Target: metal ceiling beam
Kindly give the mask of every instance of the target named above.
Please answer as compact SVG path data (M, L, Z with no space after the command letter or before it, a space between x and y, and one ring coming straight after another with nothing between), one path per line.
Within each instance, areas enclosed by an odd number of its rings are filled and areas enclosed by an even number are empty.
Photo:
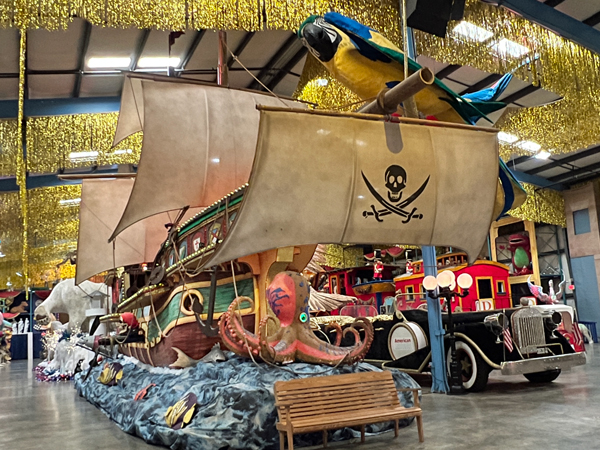
M564 190L564 186L560 183L553 180L534 175L530 175L524 172L517 171L511 170L516 179L520 182L528 183L540 187L547 188L559 191Z
M593 172L589 175L575 178L573 180L569 180L565 182L564 183L565 186L570 187L576 184L585 183L583 182L591 181L600 177L600 173L598 172Z
M599 54L600 54L600 32L594 28L582 26L582 22L567 15L546 4L540 2L536 0L485 0L485 2L495 4L503 7L558 34L579 44Z
M295 33L292 33L289 37L273 56L270 59L265 66L259 73L257 77L260 80L264 83L265 81L265 77L271 74L271 72L275 70L275 67L280 61L287 51L294 45L299 42L299 41ZM249 89L263 89L261 85L254 79L247 87Z
M302 48L292 56L289 60L279 71L275 77L271 80L267 86L272 91L291 71L306 55L308 53L308 49L303 45Z
M512 167L530 160L533 156L519 156L511 160L506 163L508 167L512 169Z
M600 145L592 148L578 153L572 154L563 158L553 160L549 163L532 169L525 172L532 175L549 170L556 167L559 167L577 160L600 153Z
M524 88L518 91L503 98L501 98L498 100L507 104L514 103L518 100L540 89L542 86L529 85Z
M596 25L600 24L600 12L598 12L581 22L592 27L596 26Z
M600 169L600 162L598 162L585 167L569 171L563 174L557 175L553 177L548 178L549 181L556 182L560 182L568 180L571 181L575 181L569 179L576 179L580 175L589 173Z
M31 99L25 100L24 107L26 117L47 116L79 114L90 113L100 113L115 112L119 111L120 101L120 97L87 97L85 98L70 98L48 99ZM13 119L17 117L18 109L18 100L7 100L5 101L0 101L0 119Z
M197 31L180 64L178 68L183 71L189 62L205 34L207 30L203 29ZM182 74L178 74L179 77Z
M244 50L250 42L254 36L256 32L247 32L243 39L233 52L235 56L239 58ZM230 54L228 58L227 66L230 71L235 61L233 57Z
M465 90L460 93L460 95L476 92L480 90L489 86L499 80L503 76L498 74L491 74L482 80L474 84Z
M129 69L132 72L136 70L139 60L142 54L150 34L151 30L149 29L142 29L136 47L131 59L131 63Z
M78 59L78 68L79 72L75 79L75 81L72 96L78 98L80 94L81 85L85 68L85 59L88 49L90 41L92 29L92 25L88 21L84 21L84 26L82 31L82 35L80 39L81 43Z
M564 2L566 0L547 0L543 2L545 3L545 4L551 7L555 7Z
M437 72L435 76L440 80L447 77L454 72L461 68L463 66L453 64L449 65Z

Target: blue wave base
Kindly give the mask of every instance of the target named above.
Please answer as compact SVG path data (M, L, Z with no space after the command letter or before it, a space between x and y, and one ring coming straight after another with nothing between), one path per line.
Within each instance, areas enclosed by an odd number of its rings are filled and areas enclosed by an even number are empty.
M115 387L106 386L97 381L103 366L95 367L87 380L83 381L85 372L75 375L75 386L79 394L99 408L125 432L138 436L150 443L177 449L212 450L227 449L239 449L254 450L279 448L279 435L276 429L277 415L272 387L276 381L308 377L381 370L365 363L336 368L320 365L296 363L277 368L263 363L257 364L227 352L228 361L215 363L198 363L195 367L179 370L151 367L131 358L120 358L119 362L123 365L123 377ZM174 404L190 391L197 396L197 409L191 423L181 430L173 430L166 425L164 417L168 407ZM302 446L322 444L321 432L294 436L295 445ZM407 374L397 371L392 371L397 388L419 388L418 384ZM339 441L361 436L360 432L347 428L329 432L329 441ZM367 433L376 434L392 429L393 422L366 426ZM402 406L413 407L412 392L398 393ZM141 401L133 401L136 393L151 383L156 384ZM399 421L401 426L409 426L413 418Z

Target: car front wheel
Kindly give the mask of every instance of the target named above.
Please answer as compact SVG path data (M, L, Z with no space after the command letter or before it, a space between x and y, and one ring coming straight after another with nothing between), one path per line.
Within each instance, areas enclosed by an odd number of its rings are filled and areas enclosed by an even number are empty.
M491 368L483 359L478 352L473 350L467 343L460 341L456 341L456 355L462 378L464 389L473 392L482 391L486 386ZM447 354L447 369L450 374L451 348L449 348Z
M530 373L524 375L530 382L537 383L548 383L554 381L560 375L561 371L559 368L554 370L550 370L542 372Z

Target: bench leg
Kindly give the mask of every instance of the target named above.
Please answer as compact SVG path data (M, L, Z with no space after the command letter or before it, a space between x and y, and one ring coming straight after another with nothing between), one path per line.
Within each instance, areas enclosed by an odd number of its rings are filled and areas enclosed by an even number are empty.
M419 439L420 442L424 442L424 432L423 427L422 416L420 415L416 416L416 417L418 429Z
M280 431L279 433L280 441L280 450L285 450L285 436L284 432Z
M327 438L328 438L326 429L325 431L324 429L322 433L323 435L323 447L326 448L328 444Z
M361 425L361 443L364 443L365 441L365 425Z
M289 450L293 450L294 446L293 445L293 433L288 432L287 435L288 444L288 448Z
M395 437L397 438L399 435L399 421L397 418L395 421Z

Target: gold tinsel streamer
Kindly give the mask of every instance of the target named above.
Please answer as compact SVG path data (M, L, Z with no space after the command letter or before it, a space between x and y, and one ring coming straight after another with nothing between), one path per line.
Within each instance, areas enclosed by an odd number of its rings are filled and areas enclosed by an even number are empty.
M336 268L346 268L359 266L364 264L363 251L362 247L350 245L327 244L326 248L325 259L325 265Z
M16 181L19 188L19 194L21 210L22 228L22 276L25 292L26 299L29 298L28 288L29 284L28 270L29 263L28 258L29 254L28 249L28 205L26 179L27 175L27 168L24 153L22 136L24 123L24 96L26 61L26 30L20 30L19 76L18 114L17 121L17 134L18 150L16 160Z
M87 167L93 165L134 164L139 161L142 143L142 133L137 133L125 139L112 149L112 142L116 129L118 113L108 113L106 114L86 114L30 118L27 122L27 133L28 163L29 171L35 173L50 173L64 168ZM70 153L97 152L97 156L70 159Z
M522 183L528 195L525 203L520 207L509 211L509 215L538 223L543 223L557 225L562 227L566 227L566 221L564 205L564 199L560 192L549 189L543 189L527 183Z

